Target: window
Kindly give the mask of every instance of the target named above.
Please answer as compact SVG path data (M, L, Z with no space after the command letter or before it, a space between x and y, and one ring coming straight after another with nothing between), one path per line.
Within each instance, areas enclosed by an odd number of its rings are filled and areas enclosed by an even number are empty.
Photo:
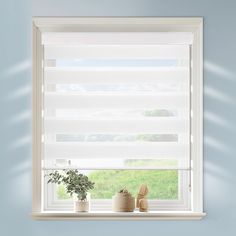
M34 38L33 129L33 210L36 217L63 216L77 217L72 213L73 199L67 194L63 185L48 185L45 175L53 170L76 169L85 174L95 183L95 188L90 192L91 204L91 212L86 216L119 217L111 212L111 197L125 186L135 197L141 184L146 183L149 188L149 214L137 214L139 218L164 216L200 218L203 214L202 203L202 71L201 50L202 20L198 18L80 18L35 18L33 26Z

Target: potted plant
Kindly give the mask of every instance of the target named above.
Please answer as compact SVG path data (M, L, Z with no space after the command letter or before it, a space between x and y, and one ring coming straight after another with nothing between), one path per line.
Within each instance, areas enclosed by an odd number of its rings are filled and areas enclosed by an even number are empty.
M72 197L72 195L76 196L77 200L75 201L74 208L76 212L85 212L89 211L89 202L87 198L87 195L88 191L94 188L94 183L90 181L88 177L87 176L80 173L76 169L74 170L63 170L61 174L59 171L55 171L47 175L49 179L48 178L48 183L64 184L66 188L66 192L70 194Z
M124 188L125 189L122 189L112 197L112 210L115 212L133 212L135 208L135 199L128 190Z

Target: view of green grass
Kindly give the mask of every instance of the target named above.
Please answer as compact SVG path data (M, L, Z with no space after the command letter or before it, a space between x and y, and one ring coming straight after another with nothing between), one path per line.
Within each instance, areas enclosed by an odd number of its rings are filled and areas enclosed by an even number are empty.
M95 188L91 191L90 191L92 199L111 199L113 195L121 189L125 188L135 196L136 196L138 191L141 184L147 184L149 189L148 199L167 199L172 200L178 198L178 172L175 170L112 170L100 170L98 171L92 171L88 176L91 181L95 182ZM59 199L67 199L71 197L66 193L64 186L60 185L57 189L57 195Z

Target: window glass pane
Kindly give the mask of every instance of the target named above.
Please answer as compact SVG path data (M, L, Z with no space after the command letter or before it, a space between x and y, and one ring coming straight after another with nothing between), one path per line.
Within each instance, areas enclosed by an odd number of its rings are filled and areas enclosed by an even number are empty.
M107 118L116 119L127 119L134 118L138 119L138 118L159 117L172 117L179 116L180 111L178 114L177 110L159 109L148 109L144 110L138 109L56 109L55 112L55 116L59 118L63 118L92 119L103 119Z
M148 199L163 200L174 200L178 199L178 171L176 170L118 170L95 170L93 171L84 171L88 176L90 180L95 182L95 188L90 191L91 199L111 199L113 195L121 189L126 188L132 195L136 197L139 190L140 184L147 184L149 189ZM70 199L70 196L67 194L64 185L59 185L61 186L57 186L57 198L61 200L66 199Z
M156 83L152 84L148 83L144 83L140 84L141 83L131 84L128 83L124 84L86 84L81 85L77 84L57 84L56 87L56 92L63 93L68 93L89 94L93 93L98 94L105 94L103 93L110 94L108 93L114 94L118 93L126 94L124 93L131 94L155 94L158 92L176 92L180 91L184 84L184 83L173 82L171 83Z
M44 163L45 168L50 169L68 169L66 168L75 169L77 168L82 169L100 169L104 168L109 169L127 169L131 168L143 169L147 168L154 169L162 168L166 169L171 168L178 168L178 167L186 165L186 163L179 163L182 161L172 158L174 159L164 159L160 157L156 159L148 158L143 159L125 158L124 159L118 158L110 158L104 159L100 158L92 159L94 158L88 159L84 158L76 159L57 159L56 161L52 161L46 160Z
M95 182L95 188L90 191L91 198L96 204L107 202L99 208L111 203L112 195L125 188L136 198L141 184L147 184L149 189L148 199L155 203L159 200L170 200L171 204L174 204L172 200L181 200L180 195L188 180L179 173L183 170L189 170L189 120L190 98L189 45L168 45L138 45L134 46L124 45L96 45L86 46L80 45L48 46L44 48L44 60L43 115L43 124L44 132L41 138L44 144L42 165L44 171L49 171L57 170L61 172L65 169L77 169L82 173L87 175L91 181ZM65 186L61 185L47 185L45 192L50 192L53 196L45 205L52 200L58 205L69 204L72 208L72 197L67 194Z
M56 142L177 142L178 140L178 135L176 134L57 134L56 137Z
M123 59L73 59L69 59L71 60L65 59L57 59L56 62L56 67L108 67L106 66L115 67L175 67L180 65L180 63L178 63L182 60L174 59Z

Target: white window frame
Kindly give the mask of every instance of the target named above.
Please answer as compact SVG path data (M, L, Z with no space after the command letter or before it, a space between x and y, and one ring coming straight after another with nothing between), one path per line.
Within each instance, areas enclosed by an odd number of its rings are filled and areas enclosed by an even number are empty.
M32 197L32 216L36 219L126 219L201 219L205 214L203 211L203 18L199 17L194 17L176 18L172 17L168 18L152 17L33 17L33 99L32 106L33 145L32 150L33 154L32 173L32 182L33 186ZM194 164L194 168L191 172L191 210L182 212L178 211L154 211L146 213L126 213L96 212L83 213L47 212L43 211L42 201L43 197L43 179L41 165L41 158L42 148L41 139L42 123L41 119L42 107L42 89L41 79L43 75L43 66L42 68L43 52L41 43L42 37L42 33L47 32L83 32L84 30L94 32L104 31L109 32L115 32L119 31L126 32L133 32L137 31L146 32L191 32L193 35L193 44L191 48L191 56L192 60L191 71L191 82L192 86L191 107L193 115L191 122L191 131L193 138L191 145L191 160Z

